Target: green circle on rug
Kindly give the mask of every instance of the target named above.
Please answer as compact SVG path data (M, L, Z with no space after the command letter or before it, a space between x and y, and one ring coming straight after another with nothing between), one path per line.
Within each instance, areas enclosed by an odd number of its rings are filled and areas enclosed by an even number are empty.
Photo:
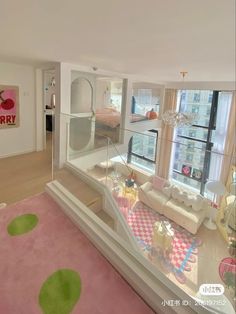
M81 291L81 281L80 277L78 273L72 270L68 269L60 269L54 273L50 276L48 278L44 283L40 291L39 298L39 303L42 309L44 314L69 314L79 299Z
M30 231L36 226L38 222L38 218L36 215L32 214L25 214L20 216L19 216L12 220L8 226L7 228L8 232L11 236L16 236L21 235Z

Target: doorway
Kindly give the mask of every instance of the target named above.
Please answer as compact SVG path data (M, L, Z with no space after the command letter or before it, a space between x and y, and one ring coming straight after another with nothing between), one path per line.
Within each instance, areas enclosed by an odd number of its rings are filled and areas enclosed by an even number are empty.
M55 73L55 69L49 69L43 71L43 149L47 149L51 148L52 144L53 120L55 108L55 94L56 88Z

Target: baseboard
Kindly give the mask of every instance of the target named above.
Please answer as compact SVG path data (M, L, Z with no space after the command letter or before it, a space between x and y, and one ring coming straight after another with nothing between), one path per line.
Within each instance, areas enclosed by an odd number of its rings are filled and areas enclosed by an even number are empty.
M80 229L109 261L142 298L153 308L156 313L164 313L168 314L175 313L183 314L192 313L206 313L204 309L199 306L197 310L193 308L194 300L180 288L173 283L162 273L152 265L140 254L136 251L122 239L82 203L60 184L56 180L47 184L46 191L60 206L64 212ZM171 307L161 305L162 300L182 300L188 301L191 306Z
M30 153L35 152L37 151L34 149L32 150L27 150L13 153L9 154L0 155L0 159L11 157L12 157L16 156Z

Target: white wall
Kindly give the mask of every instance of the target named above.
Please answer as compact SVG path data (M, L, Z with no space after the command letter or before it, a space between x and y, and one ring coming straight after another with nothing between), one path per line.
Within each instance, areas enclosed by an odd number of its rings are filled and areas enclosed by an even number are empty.
M71 113L87 113L91 111L93 94L92 93L92 88L90 84L86 79L82 78L77 78L79 79L74 80L71 85Z
M204 90L208 90L231 91L235 90L235 82L216 82L218 81L212 82L189 82L185 81L184 83L182 82L170 82L166 83L166 88L183 89L189 89Z
M108 80L98 80L97 78L96 82L96 86L95 101L95 105L96 109L101 109L110 106L111 90L111 82Z
M48 106L50 107L52 104L52 95L55 94L56 86L51 86L51 84L54 77L54 81L55 79L55 71L53 70L45 70L44 73L44 83L43 90L45 95L44 96L44 107L45 109L47 105Z
M0 157L5 157L18 154L34 151L36 144L36 136L35 131L36 127L35 99L35 72L32 66L7 63L0 63L0 85L12 85L19 86L20 123L19 127L15 128L4 129L0 129Z

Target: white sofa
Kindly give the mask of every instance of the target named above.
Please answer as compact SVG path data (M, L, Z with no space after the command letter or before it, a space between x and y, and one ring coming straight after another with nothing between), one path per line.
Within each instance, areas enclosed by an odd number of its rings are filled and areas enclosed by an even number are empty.
M139 191L139 199L145 204L162 215L163 215L173 221L193 234L196 234L201 224L205 218L209 209L209 202L204 198L200 195L193 194L189 192L182 190L178 187L167 183L165 185L162 189L156 189L151 182L147 182L140 186Z

